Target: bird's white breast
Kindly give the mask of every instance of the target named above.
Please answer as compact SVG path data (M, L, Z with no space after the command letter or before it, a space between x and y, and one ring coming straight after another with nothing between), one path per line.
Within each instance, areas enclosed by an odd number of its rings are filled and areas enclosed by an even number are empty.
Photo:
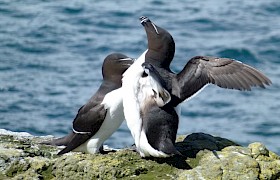
M124 114L127 124L128 127L134 139L136 147L139 147L139 141L142 123L142 121L140 115L140 107L138 99L136 95L138 94L139 88L139 77L143 71L143 69L141 65L145 62L145 55L147 51L147 49L126 71L123 75L122 83L123 95L123 100Z
M124 120L123 106L122 99L122 88L120 88L113 91L112 91L105 96L101 104L103 104L105 108L107 111L106 116L100 128L93 137L83 144L74 150L76 151L80 151L92 154L99 152L100 147L102 146L104 141L108 139L120 126Z

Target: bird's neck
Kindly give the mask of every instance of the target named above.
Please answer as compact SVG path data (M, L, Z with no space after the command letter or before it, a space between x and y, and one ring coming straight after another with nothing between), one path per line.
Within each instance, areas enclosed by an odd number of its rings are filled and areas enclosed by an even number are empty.
M167 53L163 53L152 50L149 49L145 56L145 62L151 63L153 65L161 68L168 69L169 69L170 64L173 58L173 56L169 56L171 55Z

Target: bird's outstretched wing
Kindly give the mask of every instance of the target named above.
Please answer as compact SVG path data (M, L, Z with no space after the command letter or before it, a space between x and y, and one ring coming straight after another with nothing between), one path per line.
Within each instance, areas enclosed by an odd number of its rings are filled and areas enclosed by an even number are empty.
M196 56L191 59L185 66L183 70L177 75L177 82L178 89L174 89L172 93L176 95L179 99L179 103L191 97L203 87L207 84L211 83L223 88L242 90L246 90L250 91L252 86L257 86L265 88L265 85L270 85L271 81L266 76L256 69L250 66L238 61L231 59L225 58L221 58L205 56Z

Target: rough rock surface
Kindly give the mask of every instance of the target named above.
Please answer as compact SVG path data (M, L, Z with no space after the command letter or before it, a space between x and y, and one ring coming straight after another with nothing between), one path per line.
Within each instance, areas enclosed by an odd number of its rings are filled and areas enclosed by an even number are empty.
M186 136L179 136L176 146L184 156L178 156L164 159L154 158L141 158L138 153L128 149L123 149L116 152L109 152L105 154L100 154L92 155L73 152L60 156L55 155L59 150L59 148L41 144L39 143L52 138L51 136L43 137L38 137L32 136L26 133L15 133L3 130L0 130L0 179L116 179L120 178L127 179L224 179L280 179L280 157L266 148L262 143L253 143L246 147L242 147L231 141L226 139L201 133L196 133Z

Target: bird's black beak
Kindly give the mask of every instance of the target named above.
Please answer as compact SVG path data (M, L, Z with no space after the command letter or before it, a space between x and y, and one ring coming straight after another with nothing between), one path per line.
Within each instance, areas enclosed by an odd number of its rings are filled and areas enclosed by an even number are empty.
M124 59L120 59L123 63L124 64L128 66L131 66L135 61L135 59L133 58L122 58Z
M139 19L141 24L146 28L149 28L149 26L153 26L151 27L155 30L156 34L160 35L159 34L158 29L156 25L147 17L145 16L141 16Z
M141 16L139 19L142 25L144 26L145 23L150 22L151 22L149 18L144 16Z
M154 68L150 63L146 62L142 63L142 68L145 69L153 70Z

